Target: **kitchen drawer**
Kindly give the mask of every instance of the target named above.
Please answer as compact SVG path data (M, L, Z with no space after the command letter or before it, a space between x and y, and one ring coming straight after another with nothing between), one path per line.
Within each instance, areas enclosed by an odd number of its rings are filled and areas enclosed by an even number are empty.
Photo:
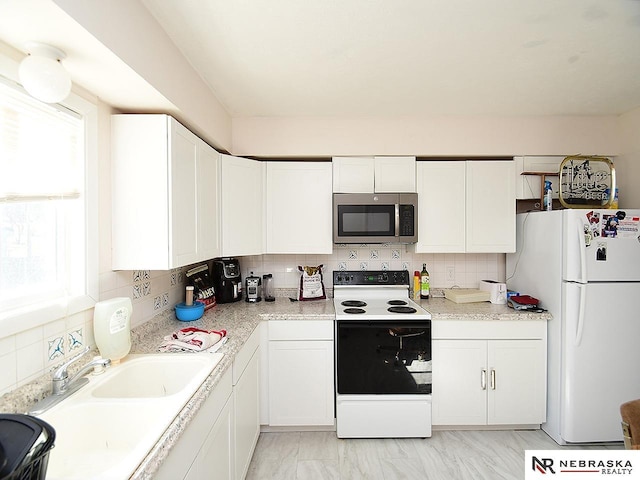
M434 320L432 323L432 339L546 339L546 320L516 320L510 321L502 320Z
M333 340L334 334L334 322L331 320L276 320L268 322L269 333L268 336L269 340Z

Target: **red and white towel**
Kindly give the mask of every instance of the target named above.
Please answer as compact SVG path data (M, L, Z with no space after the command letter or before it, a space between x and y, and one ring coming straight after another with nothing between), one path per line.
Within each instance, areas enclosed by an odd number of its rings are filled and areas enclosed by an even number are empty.
M193 327L188 327L179 330L168 336L164 337L164 340L158 349L163 352L189 352L187 351L200 352L210 349L226 339L227 334L226 330L206 330Z

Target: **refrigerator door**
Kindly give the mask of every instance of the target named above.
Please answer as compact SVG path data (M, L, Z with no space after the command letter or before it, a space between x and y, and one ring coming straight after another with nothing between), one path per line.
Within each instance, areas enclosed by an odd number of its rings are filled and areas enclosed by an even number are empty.
M567 442L593 442L622 441L619 406L626 401L640 398L640 322L637 302L640 297L640 283L605 283L584 285L573 283L563 283L563 307L564 311L562 369L561 437Z
M603 210L569 209L563 211L563 279L581 283L605 281L640 281L640 214L640 210ZM618 218L617 212L624 212L624 218Z

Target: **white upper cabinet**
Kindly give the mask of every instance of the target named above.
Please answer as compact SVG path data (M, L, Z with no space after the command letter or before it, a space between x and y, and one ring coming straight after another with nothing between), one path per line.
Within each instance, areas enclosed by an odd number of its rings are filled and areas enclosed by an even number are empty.
M389 156L387 157L375 157L375 185L374 189L375 193L384 193L405 192L409 193L416 192L416 158L413 156L409 157L403 156Z
M515 251L515 194L514 175L515 169L513 161L418 161L417 172L418 197L419 201L418 241L416 245L416 252L442 253L495 253Z
M333 157L332 161L333 171L333 193L374 193L374 176L375 172L374 165L374 157Z
M514 178L515 168L513 161L466 161L466 184L467 188L466 205L466 251L472 253L506 253L515 252L516 238L515 224L516 206Z
M221 190L221 220L222 256L233 256L256 255L264 253L264 222L263 218L264 166L263 162L222 154L220 155L221 169L220 186Z
M204 204L217 195L217 152L170 116L157 114L142 115L112 115L112 217L112 269L117 270L146 269L167 270L210 258L218 254L218 219L215 201L210 208L204 208Z
M294 253L311 254L331 254L333 246L332 241L332 165L328 162L267 162L266 167L267 176L266 183L266 253L290 254Z
M466 250L466 239L465 235L466 225L465 203L466 189L465 161L430 161L417 163L418 216L418 241L416 245L416 252L458 253Z
M219 165L220 161L219 154L205 143L201 141L198 146L198 154L196 168L196 177L201 188L198 188L197 194L198 216L198 248L202 259L210 259L221 255L220 220L220 212Z
M416 160L414 156L390 156L386 157L333 157L333 193L377 193L400 192L416 192Z

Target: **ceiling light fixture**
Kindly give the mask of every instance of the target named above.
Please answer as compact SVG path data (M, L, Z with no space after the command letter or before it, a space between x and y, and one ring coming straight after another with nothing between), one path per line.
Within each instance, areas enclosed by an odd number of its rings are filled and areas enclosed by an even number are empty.
M56 103L62 101L69 95L71 88L71 77L60 61L67 56L62 50L52 46L36 42L29 42L26 46L29 54L21 63L18 71L20 82L30 95L46 103Z

